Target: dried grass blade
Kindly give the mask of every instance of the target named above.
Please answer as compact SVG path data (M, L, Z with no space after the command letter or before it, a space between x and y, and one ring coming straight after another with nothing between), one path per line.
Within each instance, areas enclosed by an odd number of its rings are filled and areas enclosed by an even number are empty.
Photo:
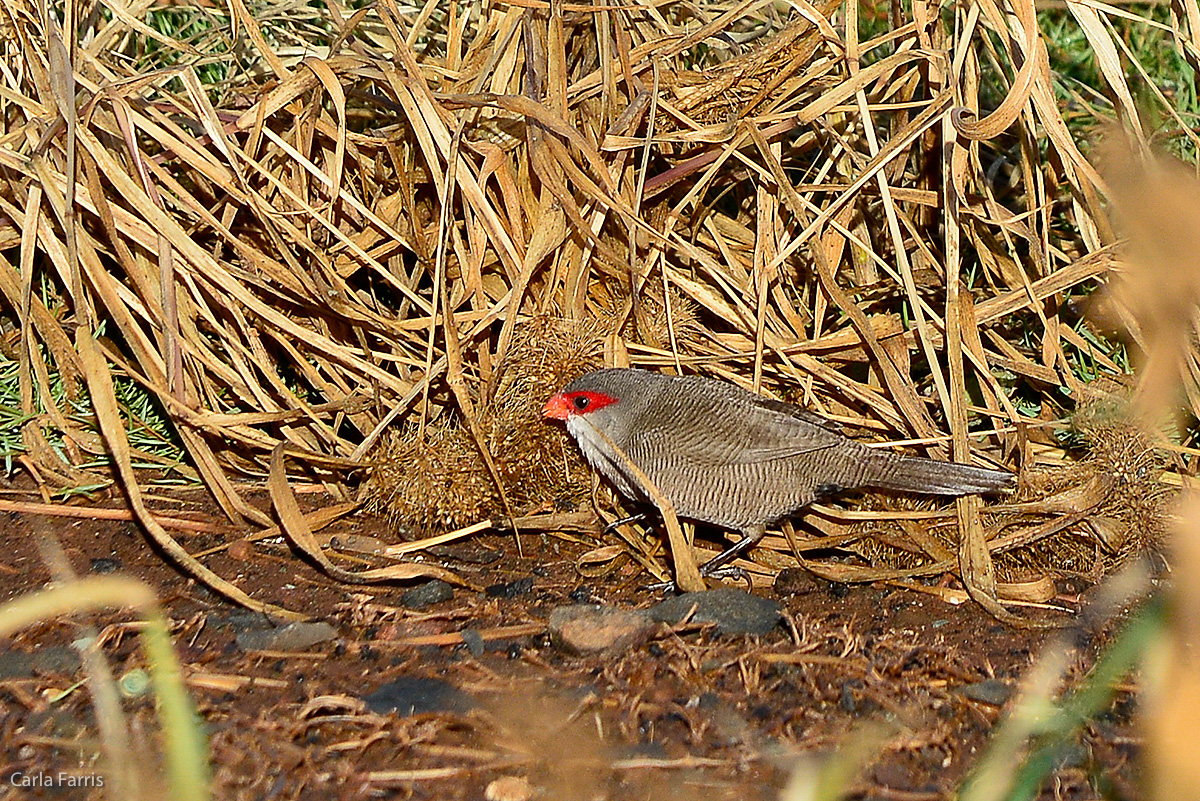
M310 57L301 62L302 66L312 70L332 100L337 119L337 126L335 140L335 148L329 174L325 182L328 188L331 204L341 197L347 137L346 96L338 79L326 61Z
M1090 5L1073 0L1066 0L1066 6L1078 22L1088 41L1099 68L1115 97L1119 118L1126 120L1127 127L1144 145L1143 128L1135 102L1130 92L1120 56L1114 44L1112 35L1102 22L1098 11Z
M145 506L130 459L129 444L121 419L111 380L103 357L90 332L81 327L76 332L76 348L79 354L96 416L132 508L137 519L158 546L182 569L229 600L255 611L289 620L304 619L305 616L274 605L256 600L200 563L184 550L164 529Z
M259 54L267 63L277 78L283 83L293 74L286 67L270 45L266 41L258 22L246 7L242 0L230 0L229 5L235 24L240 23L244 28Z
M434 565L415 563L401 563L359 572L349 571L331 562L313 535L289 485L284 468L285 448L281 442L272 452L270 460L270 473L268 485L274 507L279 517L282 531L297 548L316 563L333 578L350 583L375 583L422 578L437 578L462 586L472 586L454 573Z

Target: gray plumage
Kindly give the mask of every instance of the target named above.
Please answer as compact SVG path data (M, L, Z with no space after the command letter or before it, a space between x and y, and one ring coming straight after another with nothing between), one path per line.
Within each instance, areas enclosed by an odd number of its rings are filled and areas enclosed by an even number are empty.
M838 491L863 487L941 495L956 495L994 491L1011 484L1011 473L974 466L899 455L868 447L841 434L836 424L807 409L755 395L727 382L697 376L673 377L636 369L608 369L589 373L574 381L548 402L545 415L563 419L589 462L623 494L638 501L652 500L594 429L622 449L673 505L678 516L740 531L756 541L766 526Z

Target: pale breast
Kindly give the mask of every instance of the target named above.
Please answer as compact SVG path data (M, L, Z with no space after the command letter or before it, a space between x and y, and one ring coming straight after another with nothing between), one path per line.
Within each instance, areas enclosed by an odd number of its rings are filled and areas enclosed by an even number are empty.
M566 422L567 430L575 439L588 463L613 485L622 495L633 500L648 500L648 496L641 490L635 478L628 474L628 469L619 459L610 457L606 443L599 439L595 430L587 421L577 416L572 416Z

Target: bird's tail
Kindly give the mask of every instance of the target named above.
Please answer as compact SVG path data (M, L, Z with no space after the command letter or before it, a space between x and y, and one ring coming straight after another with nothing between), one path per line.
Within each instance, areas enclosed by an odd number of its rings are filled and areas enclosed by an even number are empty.
M1010 486L1015 476L1008 472L952 462L938 461L925 458L901 456L885 452L880 454L868 485L876 488L939 495L957 495L992 492Z

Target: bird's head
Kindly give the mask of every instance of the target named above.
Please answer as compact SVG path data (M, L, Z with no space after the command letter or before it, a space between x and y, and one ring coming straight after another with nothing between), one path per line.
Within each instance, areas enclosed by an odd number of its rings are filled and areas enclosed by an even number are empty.
M543 409L544 418L564 422L567 433L576 441L585 459L612 483L625 497L645 499L637 478L629 474L628 467L633 464L626 452L643 421L652 394L647 389L653 387L657 375L640 370L611 368L596 371L580 376L549 398Z
M662 388L661 376L641 370L612 368L588 373L574 380L547 401L543 410L544 417L565 422L568 433L577 438L597 439L591 432L596 431L623 447L633 431L641 422L657 391Z

